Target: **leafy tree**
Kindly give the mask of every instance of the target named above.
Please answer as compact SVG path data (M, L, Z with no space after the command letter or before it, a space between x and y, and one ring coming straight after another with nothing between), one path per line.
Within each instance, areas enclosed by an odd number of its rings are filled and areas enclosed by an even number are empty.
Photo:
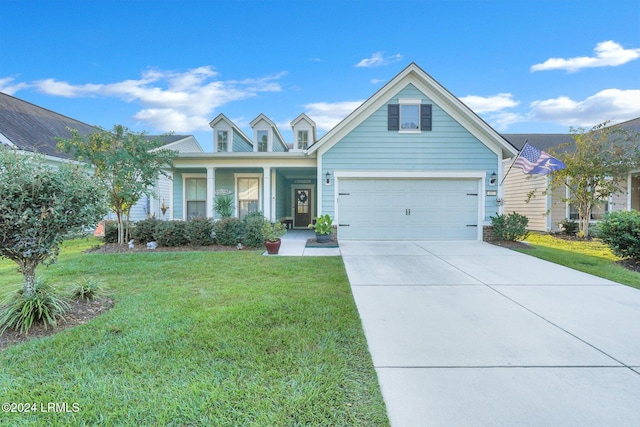
M121 125L115 125L111 131L102 130L88 136L82 136L75 130L69 129L73 136L69 139L60 139L59 148L71 154L78 160L87 162L94 166L96 177L106 185L109 209L116 213L118 225L118 243L123 244L125 240L125 228L124 217L128 217L131 209L144 195L152 194L152 187L160 175L167 175L162 169L169 166L177 154L174 150L161 149L162 143L158 138L152 139L145 138L145 133L136 133Z
M65 164L55 167L46 164L40 156L21 153L0 144L0 257L9 259L18 264L18 269L24 276L23 294L28 297L33 296L36 290L35 272L37 265L54 263L59 252L59 244L63 241L65 234L97 223L106 214L106 206L103 192L97 189L86 168L77 165Z
M565 184L569 189L569 196L563 199L577 208L579 216L579 225L580 233L585 237L589 237L589 221L593 208L599 204L607 201L610 196L621 192L621 184L626 181L629 172L640 165L640 139L638 133L618 126L608 126L608 122L604 122L588 130L581 128L570 128L575 144L575 151L568 150L561 152L568 144L560 145L557 150L550 150L551 154L557 157L566 164L566 168L552 173L551 188L557 188Z

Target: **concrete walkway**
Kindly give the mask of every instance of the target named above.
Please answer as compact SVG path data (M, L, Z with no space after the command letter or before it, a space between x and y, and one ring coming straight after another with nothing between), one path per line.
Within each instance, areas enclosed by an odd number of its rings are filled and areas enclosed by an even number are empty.
M316 238L313 230L299 230L290 230L282 237L281 241L282 241L278 256L340 256L340 248L307 248L306 243L308 239Z
M483 242L345 242L340 247L392 426L640 426L640 291Z

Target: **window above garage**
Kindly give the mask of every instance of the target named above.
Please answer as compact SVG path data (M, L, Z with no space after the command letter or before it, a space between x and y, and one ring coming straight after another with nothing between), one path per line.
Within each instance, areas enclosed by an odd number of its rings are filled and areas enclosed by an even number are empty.
M399 99L399 104L388 104L388 131L397 131L401 133L419 133L422 131L432 131L432 104L422 104L420 99Z

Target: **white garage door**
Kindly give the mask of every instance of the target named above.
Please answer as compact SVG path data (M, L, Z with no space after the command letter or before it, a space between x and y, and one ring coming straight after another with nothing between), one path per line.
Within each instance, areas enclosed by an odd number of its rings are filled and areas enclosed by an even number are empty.
M479 181L471 179L391 179L387 178L371 179L340 178L337 204L339 239L350 240L473 240L478 239L478 193Z

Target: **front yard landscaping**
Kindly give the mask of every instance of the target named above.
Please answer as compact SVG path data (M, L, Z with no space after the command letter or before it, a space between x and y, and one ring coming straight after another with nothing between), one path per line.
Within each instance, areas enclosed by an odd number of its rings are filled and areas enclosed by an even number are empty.
M631 268L626 268L622 265L622 261L612 253L608 246L596 239L587 240L573 239L565 239L546 234L530 233L527 241L536 250L526 249L515 249L521 252L581 271L640 289L640 273Z
M108 425L243 426L289 425L388 426L385 408L341 257L278 258L261 256L262 251L204 252L84 253L99 241L84 238L64 243L58 264L37 271L48 282L60 287L84 277L94 277L105 283L114 306L95 319L50 336L6 347L0 354L0 394L5 402L36 403L37 412L3 412L0 425ZM15 290L22 280L13 263L2 259L0 263L0 296ZM51 402L67 403L68 412L42 411Z

